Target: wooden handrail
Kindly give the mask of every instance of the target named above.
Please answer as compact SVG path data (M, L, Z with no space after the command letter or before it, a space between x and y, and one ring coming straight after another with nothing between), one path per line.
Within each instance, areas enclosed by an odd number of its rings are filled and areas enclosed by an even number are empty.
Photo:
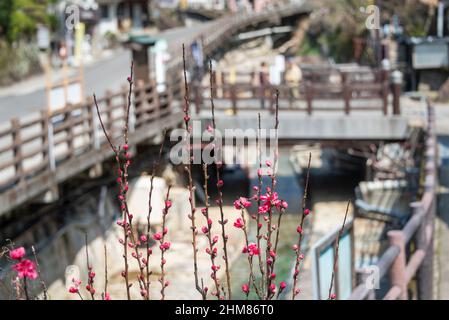
M381 279L389 271L392 284L392 286L384 297L384 300L407 299L407 287L410 281L419 273L418 286L420 293L420 298L425 299L430 299L432 294L432 267L431 262L433 254L433 221L435 216L436 204L436 200L437 176L435 163L436 143L434 111L433 106L428 102L428 123L425 154L425 173L424 192L420 201L411 204L412 210L412 216L402 230L398 230L390 231L389 238L395 238L390 241L390 245L380 258L378 265ZM372 290L368 290L363 282L354 289L349 299L356 300L366 299ZM409 258L407 263L404 256L406 246L415 238L415 250ZM430 265L425 265L426 257L428 258Z
M314 110L331 110L336 111L341 110L348 114L353 110L380 110L387 116L388 104L389 85L383 80L380 82L369 82L355 83L347 79L347 75L345 72L341 83L333 83L313 82L309 80L302 81L296 85L286 84L275 85L267 84L260 84L256 85L249 82L241 82L231 83L223 81L214 87L214 99L217 101L229 101L230 107L235 115L239 109L249 109L249 107L241 106L242 101L253 100L260 100L260 104L263 109L264 105L264 100L268 100L268 92L280 91L280 100L285 100L289 101L287 109L301 110L305 110L308 114L312 114ZM210 98L204 94L209 94L210 88L197 82L190 84L192 97L191 98L195 105L195 109L198 114L203 109L209 109L211 105L202 103ZM314 101L329 100L343 101L343 108L337 106L332 108L318 108L314 106ZM360 107L354 105L350 102L363 99L372 99L379 102L374 106ZM299 108L292 105L294 101L306 103L306 109ZM283 104L280 108L286 108ZM246 75L251 76L248 72Z
M0 138L4 140L5 145L0 148L0 156L6 157L0 165L0 174L12 167L14 171L14 177L1 176L0 188L10 185L12 181L24 183L28 176L34 176L45 168L49 170L67 160L77 157L77 149L90 150L102 145L106 141L98 133L100 129L99 124L93 117L98 117L93 111L92 98L84 104L71 105L51 113L45 111L40 113L32 119L12 119L8 128L0 131ZM134 92L136 96L144 97L140 102L145 102L145 108L133 109L133 117L138 117L139 121L135 125L139 127L158 120L170 114L164 110L170 110L170 95L165 92L158 93L153 83L145 86L136 86ZM127 89L123 88L116 92L108 92L106 96L98 99L101 114L107 127L111 131L115 131L115 128L121 128L125 119L124 109L126 101L119 103L112 103L113 98L126 97ZM23 163L39 155L41 154L41 160L28 165L26 171ZM23 146L28 143L33 144L32 149L23 150ZM149 114L148 112L157 112L149 116L140 116L139 113ZM147 91L151 92L150 96L146 95ZM8 137L11 142L5 142ZM7 154L11 154L8 159Z

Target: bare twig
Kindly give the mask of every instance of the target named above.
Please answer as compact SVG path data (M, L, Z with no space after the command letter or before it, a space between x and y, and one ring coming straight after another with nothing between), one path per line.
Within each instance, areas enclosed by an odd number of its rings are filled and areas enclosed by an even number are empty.
M263 185L261 172L262 168L262 159L260 142L261 140L261 115L262 114L258 113L258 131L256 145L257 143L257 149L259 166L259 170L257 171L258 177L257 201L257 208L259 208L261 204L261 198L260 200ZM262 225L260 219L261 215L257 214L256 218L257 226L256 236L257 244L258 248L260 248L262 235L260 233ZM261 277L261 289L264 293L265 289L265 285L264 278L265 272L261 254L259 254L258 258Z
M187 172L188 176L189 201L191 210L191 214L188 216L191 221L192 241L194 271L195 285L196 289L201 295L203 300L207 299L206 298L206 293L202 284L200 287L200 282L198 274L198 260L197 255L198 251L197 246L197 233L198 233L195 221L195 213L196 209L194 206L194 191L195 189L193 185L192 174L192 146L190 142L190 131L189 124L190 118L189 111L190 107L189 94L189 87L187 81L185 47L183 43L183 67L185 87L184 102L184 122L187 133L188 133L186 138L189 158L188 163L185 168Z
M44 298L44 300L47 300L48 298L47 292L47 288L44 280L41 274L39 263L37 257L37 255L34 246L31 246L32 254L33 254L36 266L37 273L40 280L43 292Z
M225 270L227 283L227 287L228 299L232 299L231 280L229 262L227 246L228 238L225 231L225 226L227 222L224 216L223 203L223 182L220 175L220 169L222 164L221 159L216 165L216 173L217 185L218 197L217 202L219 207L220 213L220 219L221 231L223 246L223 258L225 262ZM212 123L214 135L216 130L215 113L215 106L213 96L214 83L213 82L213 75L212 62L210 59L209 63L210 73L210 98L212 113ZM214 150L215 153L219 150Z
M86 256L87 272L88 272L87 276L88 281L87 283L88 287L86 289L88 290L92 300L95 300L95 292L93 282L94 284L94 277L92 271L92 266L91 266L89 261L88 244L88 240L87 231L85 234L85 246Z
M123 246L124 250L123 259L124 257L124 270L122 273L123 278L124 276L127 295L127 299L131 300L130 292L130 288L132 285L129 280L128 247L133 248L134 252L133 254L138 263L140 272L137 280L139 284L143 298L147 296L144 271L145 265L141 263L140 259L141 255L138 248L138 240L135 235L132 224L132 220L133 216L129 213L127 202L128 182L128 169L131 163L128 151L129 111L131 106L131 102L133 79L133 64L132 62L130 75L127 79L129 83L128 101L127 101L125 122L123 135L125 144L124 142L123 149L125 159L122 164L121 155L121 149L114 146L110 137L109 136L102 120L95 94L94 97L94 101L101 126L112 150L115 154L115 158L118 169L118 175L117 182L120 188L120 193L119 197L120 203L120 207L122 214L123 220L119 222L123 229L124 239L119 240Z
M113 152L117 155L118 153L117 147L113 144L111 138L107 132L107 131L102 119L95 94L93 94L94 102L96 108L98 119L99 117L100 124L104 134Z
M133 69L134 63L135 62L131 61L130 74L128 78L129 87L128 94L127 104L125 122L124 134L124 138L125 144L128 144L129 120L129 117L131 105L132 88L134 81L133 74L134 76L134 67Z
M103 300L107 299L106 298L106 295L108 295L108 290L107 292L108 284L108 271L107 254L107 247L105 243L104 246L104 262L105 260L104 268L104 279L105 283L104 285Z
M263 293L261 293L256 283L256 280L253 269L253 255L247 253L247 257L249 266L249 279L248 283L252 285L258 297L262 300L263 298ZM242 231L244 232L245 242L247 251L249 247L249 243L248 228L245 216L245 210L242 204L241 213L241 218L243 222ZM260 256L262 252L259 252L258 256ZM260 251L260 247L258 247L259 249Z
M296 258L294 271L293 278L292 299L293 301L300 291L297 288L297 284L299 273L299 266L301 259L302 261L301 247L303 236L303 232L305 217L307 216L306 211L306 203L308 195L309 183L310 174L311 158L311 153L309 153L309 157L308 162L306 178L303 196L302 203L302 213L300 223L297 230L299 235L298 234L298 239L295 250Z
M166 194L165 201L165 208L164 206L162 217L163 217L162 224L162 237L160 241L161 257L160 263L161 271L161 277L159 281L160 281L161 285L161 300L165 300L165 289L168 285L168 284L165 280L165 269L164 267L166 262L164 257L165 255L165 251L168 250L168 247L165 247L165 237L167 233L166 226L166 217L171 206L169 199L170 192L171 186L169 186Z
M151 221L152 206L151 201L152 203L152 197L154 186L154 179L162 158L162 154L167 133L167 129L164 129L163 136L159 151L158 158L153 164L151 179L150 184L151 184L149 194L149 198L148 202L149 208L147 216L146 244L146 258L145 262L146 272L146 285L145 285L147 293L146 299L149 300L150 298L150 278L151 272L149 266L149 261L151 253L150 245L150 241Z
M275 96L276 107L275 112L275 128L274 126L276 137L275 136L276 145L274 159L271 170L271 180L270 201L270 207L268 213L267 230L266 239L267 237L266 256L266 285L267 283L266 292L266 299L268 300L272 294L270 286L271 286L272 279L271 274L274 269L275 261L275 257L271 257L271 263L269 263L270 252L273 246L271 241L273 228L272 227L273 205L273 201L275 193L276 179L276 169L278 157L278 133L279 119L278 115L279 107L279 91L276 89Z
M334 258L333 269L329 290L328 298L329 300L333 300L337 298L335 294L332 293L333 286L335 275L338 271L338 259L339 243L340 239L343 234L348 213L350 204L352 204L351 203L350 199L347 204L346 210L342 226L338 233L338 235L335 243L334 252Z
M220 290L220 286L219 281L217 275L218 267L215 263L216 253L215 247L216 241L213 240L212 233L212 225L213 223L209 215L209 207L210 207L209 203L208 182L209 177L208 174L208 168L207 164L203 164L204 185L205 199L205 207L202 212L206 219L206 226L203 227L203 232L205 233L208 240L209 248L209 252L207 252L210 256L212 272L211 277L215 283L216 292L212 294L218 298L216 299L221 299Z
M23 277L23 287L25 295L26 300L30 300L29 294L28 292L27 281L27 277L25 277L27 276Z

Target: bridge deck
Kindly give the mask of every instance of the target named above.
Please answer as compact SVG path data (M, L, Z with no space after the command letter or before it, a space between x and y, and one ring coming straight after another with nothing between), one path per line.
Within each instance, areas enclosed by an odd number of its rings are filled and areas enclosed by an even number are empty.
M280 143L289 141L296 142L304 141L343 140L376 141L387 141L406 140L409 135L409 121L407 117L403 116L385 116L374 113L372 115L365 112L358 114L355 113L349 116L328 113L309 115L291 111L283 111L279 116L280 124L278 134ZM224 113L216 115L216 124L218 129L225 133L225 130L248 129L252 129L256 130L258 126L257 113L250 111L246 111L234 116L225 115ZM274 127L274 118L271 112L267 111L261 111L261 125L262 129L270 129ZM193 118L200 120L205 123L210 122L211 116L200 116ZM240 136L244 136L243 132Z

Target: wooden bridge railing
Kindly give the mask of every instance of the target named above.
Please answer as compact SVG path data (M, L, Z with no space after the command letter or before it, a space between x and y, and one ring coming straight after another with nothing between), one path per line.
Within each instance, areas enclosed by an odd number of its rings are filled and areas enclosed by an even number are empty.
M307 79L296 85L283 83L279 85L263 84L253 85L254 73L238 73L234 75L238 80L233 83L227 82L228 74L221 74L221 83L215 86L213 93L217 109L232 109L235 115L240 110L253 110L263 108L274 110L273 92L277 89L280 94L280 108L289 110L304 111L311 115L314 111L342 111L349 115L351 111L370 110L378 110L387 115L389 111L388 97L390 93L390 85L388 76L380 75L376 72L371 72L372 79L364 80L357 77L355 73L341 73L341 81L337 82L313 81ZM208 101L210 92L209 87L194 83L191 91L197 114L204 109L210 108ZM400 113L399 99L392 99L397 103L393 104L391 113L396 115ZM316 105L317 101L333 100L333 104L322 106ZM391 90L393 94L399 94L401 90ZM262 73L258 78L267 77ZM309 74L312 79L313 74ZM371 100L369 104L365 102Z
M46 172L55 172L60 165L70 161L76 162L79 156L88 152L102 149L105 143L105 139L100 125L93 100L90 98L85 104L71 105L51 113L44 111L30 118L14 118L0 128L0 187L2 192L12 187L25 185L28 180ZM134 102L130 112L130 136L138 129L160 121L171 114L171 95L166 92L158 92L153 84L138 83L135 87L133 96ZM112 137L119 137L122 133L125 117L127 102L128 88L124 87L116 92L107 92L105 96L97 99L103 122Z
M388 232L390 245L380 258L377 264L379 271L379 277L382 278L388 274L390 279L390 288L383 299L388 300L405 299L409 298L408 286L415 277L417 279L418 299L432 299L433 287L433 244L434 220L436 212L436 198L437 178L436 155L435 113L433 107L429 103L428 112L428 126L427 130L425 160L423 167L425 173L423 184L423 194L420 201L411 204L413 212L412 216L402 230L395 230ZM364 282L354 289L350 299L375 299L374 289L368 289Z

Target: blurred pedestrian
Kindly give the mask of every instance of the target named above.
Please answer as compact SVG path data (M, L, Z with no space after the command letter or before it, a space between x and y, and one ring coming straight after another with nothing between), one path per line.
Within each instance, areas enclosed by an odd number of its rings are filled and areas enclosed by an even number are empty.
M286 70L284 75L286 84L287 84L289 88L290 94L293 98L299 98L300 94L299 87L300 83L302 80L302 72L299 66L290 59L288 61Z
M269 84L269 70L268 66L266 62L262 62L260 66L260 68L258 72L258 83L260 90L261 108L264 109L265 107L265 99L268 95L269 97L269 88L268 88ZM267 90L268 90L268 94L267 95Z

